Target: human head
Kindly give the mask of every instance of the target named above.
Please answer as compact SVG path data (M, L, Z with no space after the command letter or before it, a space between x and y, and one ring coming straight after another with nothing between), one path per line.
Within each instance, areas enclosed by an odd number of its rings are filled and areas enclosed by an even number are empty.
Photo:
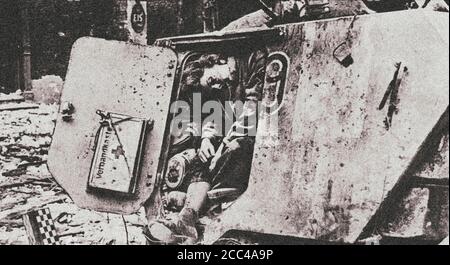
M231 91L237 80L236 62L233 57L228 57L218 54L206 54L201 56L197 59L187 64L182 79L182 85L183 83L182 92L185 93L201 93L206 96L213 97L223 100L227 100L231 99Z

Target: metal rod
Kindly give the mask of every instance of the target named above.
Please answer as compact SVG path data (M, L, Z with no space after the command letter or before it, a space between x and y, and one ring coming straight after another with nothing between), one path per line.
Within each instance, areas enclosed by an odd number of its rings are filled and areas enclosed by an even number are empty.
M269 6L262 0L256 0L256 1L264 12L272 18L272 19L277 20L279 19L279 17L276 13L271 10Z

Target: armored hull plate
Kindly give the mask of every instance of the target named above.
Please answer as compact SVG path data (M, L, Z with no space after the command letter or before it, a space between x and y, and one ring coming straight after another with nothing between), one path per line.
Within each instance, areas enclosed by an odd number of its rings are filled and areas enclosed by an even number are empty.
M409 11L334 19L280 26L285 32L283 41L268 48L273 52L284 52L290 59L290 67L281 105L277 115L277 127L261 128L266 121L260 120L248 190L220 217L220 223L206 227L205 241L212 242L230 229L338 241L355 242L383 201L400 179L412 177L419 151L427 138L432 137L431 133L449 106L448 13ZM274 139L265 136L276 135Z
M49 154L48 166L51 172L60 185L66 190L77 205L81 207L99 211L128 214L138 210L152 192L158 169L159 158L161 154L177 60L176 54L171 49L156 47L135 45L121 42L90 38L81 38L74 44L61 100L63 106L67 103L73 104L73 113L68 116L60 108Z

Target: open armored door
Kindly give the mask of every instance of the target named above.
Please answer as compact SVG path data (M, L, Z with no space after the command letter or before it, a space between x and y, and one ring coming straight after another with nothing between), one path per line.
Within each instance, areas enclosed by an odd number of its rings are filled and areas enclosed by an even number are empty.
M133 45L128 43L91 38L81 38L74 44L65 83L49 156L48 166L54 177L67 192L78 206L98 211L128 214L137 211L153 191L158 172L159 161L162 151L165 131L175 74L177 59L176 55L171 49L158 47Z

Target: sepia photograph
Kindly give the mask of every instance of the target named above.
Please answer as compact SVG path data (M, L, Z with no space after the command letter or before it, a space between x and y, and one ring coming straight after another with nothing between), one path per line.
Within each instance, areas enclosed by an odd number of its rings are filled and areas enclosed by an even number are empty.
M181 246L222 245L245 246L296 245L449 245L449 0L50 0L0 0L0 245L170 245ZM255 251L193 252L183 249L174 259L211 262L220 258L234 260L270 260L276 250L266 247Z

